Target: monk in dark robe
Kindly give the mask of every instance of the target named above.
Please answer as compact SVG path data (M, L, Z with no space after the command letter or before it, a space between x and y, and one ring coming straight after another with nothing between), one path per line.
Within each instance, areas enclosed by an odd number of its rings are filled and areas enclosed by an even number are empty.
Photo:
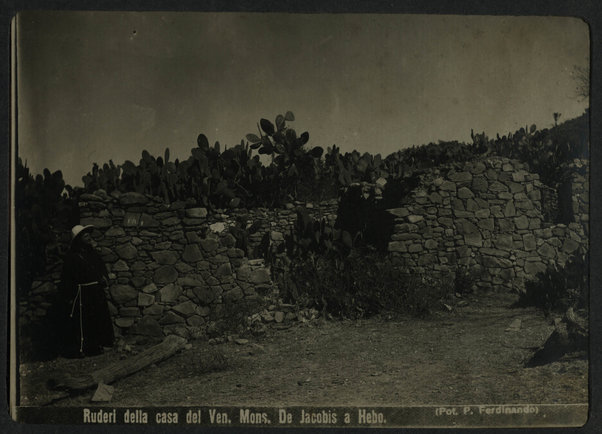
M65 258L61 280L61 293L65 315L65 321L62 341L64 346L63 353L69 357L80 357L101 354L104 347L109 347L113 345L114 333L105 293L108 282L108 275L105 265L93 245L93 241L90 234L92 226L86 226L76 225L72 230L72 244Z

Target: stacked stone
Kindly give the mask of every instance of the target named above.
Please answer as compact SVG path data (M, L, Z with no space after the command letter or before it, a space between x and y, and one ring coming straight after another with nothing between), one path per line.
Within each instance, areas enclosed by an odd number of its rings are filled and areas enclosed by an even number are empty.
M269 271L261 261L249 261L242 250L235 247L236 239L225 229L226 223L220 221L219 233L211 230L217 223L209 223L206 208L195 207L193 202L175 202L169 205L155 198L136 193L114 194L112 198L100 191L83 196L80 205L82 225L93 224L95 228L92 234L97 241L103 259L115 279L109 290L111 312L119 333L158 337L171 333L186 337L203 335L211 323L219 319L224 305L248 302L258 302L262 295L267 295L272 289Z
M578 231L573 227L548 227L542 231L541 194L541 185L538 175L527 172L522 163L504 158L494 158L439 168L423 176L419 187L404 202L405 206L388 210L394 216L395 222L394 233L388 246L393 262L409 273L455 273L458 267L467 267L478 278L477 285L484 288L511 288L517 290L524 290L524 280L532 277L548 264L565 261L568 254L575 250L573 242L583 243L583 231Z
M239 286L246 300L252 297L253 288L260 297L273 290L263 259L248 260L240 249L235 249L229 228L237 225L237 217L246 216L248 227L257 222L260 229L249 237L251 256L261 243L264 235L269 234L272 244L281 243L295 224L297 207L305 207L314 218L326 218L332 225L336 219L338 204L336 199L315 204L302 202L290 203L281 209L219 210L209 214L205 208L196 207L194 201L164 204L160 199L134 193L108 195L102 189L91 194L81 194L80 201L81 224L92 224L96 228L93 232L103 259L116 279L110 293L110 307L119 331L131 333L137 331L157 334L176 329L181 333L202 330L219 309L212 309L224 295L226 300L240 300L240 292L231 285ZM19 303L20 327L38 321L46 316L60 279L60 271L49 270L48 274L33 282L31 296ZM222 282L213 273L228 273L224 257L228 258L235 282ZM190 300L201 307L188 315L191 305L186 303L176 308L178 299L183 303ZM214 290L198 290L198 283L214 285ZM213 241L203 241L208 237L219 242L219 247L213 249ZM58 233L57 237L66 237L68 246L70 238L68 233Z

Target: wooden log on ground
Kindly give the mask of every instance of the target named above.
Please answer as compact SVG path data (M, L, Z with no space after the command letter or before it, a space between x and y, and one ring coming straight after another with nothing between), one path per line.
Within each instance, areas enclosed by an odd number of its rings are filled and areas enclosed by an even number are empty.
M126 358L87 374L73 376L67 373L49 381L48 386L52 389L85 390L95 387L100 383L109 384L119 379L132 374L152 364L168 358L184 347L187 341L183 338L178 336L170 335L159 344L149 348L136 355Z

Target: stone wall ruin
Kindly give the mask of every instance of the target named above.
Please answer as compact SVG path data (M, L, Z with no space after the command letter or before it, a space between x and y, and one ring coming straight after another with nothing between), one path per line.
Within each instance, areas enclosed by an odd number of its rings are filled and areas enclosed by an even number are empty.
M408 273L454 274L463 268L477 278L476 285L481 288L502 288L520 291L524 289L525 280L534 278L537 273L554 264L563 266L573 253L588 247L588 183L586 174L574 174L575 165L568 166L566 179L571 180L572 201L573 221L567 224L546 222L542 212L542 192L546 187L542 185L537 174L529 173L525 164L504 158L491 158L436 168L422 177L420 186L404 199L398 208L389 209L395 224L388 248L393 262Z

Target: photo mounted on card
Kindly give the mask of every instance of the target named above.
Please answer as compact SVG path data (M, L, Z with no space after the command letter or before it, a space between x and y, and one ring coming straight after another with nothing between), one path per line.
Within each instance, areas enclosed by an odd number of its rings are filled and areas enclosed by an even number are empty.
M11 416L20 423L103 424L293 427L579 427L588 420L589 222L589 28L583 20L569 17L358 14L26 11L18 13L12 24L12 180Z

